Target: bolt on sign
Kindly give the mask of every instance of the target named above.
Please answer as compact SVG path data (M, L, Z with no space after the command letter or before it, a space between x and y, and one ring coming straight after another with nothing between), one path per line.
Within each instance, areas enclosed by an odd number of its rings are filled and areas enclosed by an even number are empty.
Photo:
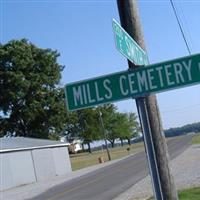
M106 103L119 101L120 100L139 97L151 94L152 93L156 93L196 84L200 83L200 54L195 54L197 55L193 55L164 62L150 65L144 68L144 67L132 70L128 70L103 76L81 81L73 83L66 84L65 89L66 100L68 109L70 111L86 108Z

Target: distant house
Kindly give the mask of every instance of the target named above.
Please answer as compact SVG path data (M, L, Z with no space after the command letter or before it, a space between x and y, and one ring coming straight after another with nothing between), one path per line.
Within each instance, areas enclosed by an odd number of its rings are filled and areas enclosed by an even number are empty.
M83 150L82 143L83 142L79 139L74 138L72 139L68 139L68 142L66 138L67 137L61 137L60 141L62 142L66 142L69 152L70 153L76 153L82 150Z
M26 184L27 184L43 180L49 179L55 176L63 175L67 174L71 172L71 165L67 148L67 144L56 141L18 137L13 137L9 138L0 138L0 169L1 173L0 180L0 191Z

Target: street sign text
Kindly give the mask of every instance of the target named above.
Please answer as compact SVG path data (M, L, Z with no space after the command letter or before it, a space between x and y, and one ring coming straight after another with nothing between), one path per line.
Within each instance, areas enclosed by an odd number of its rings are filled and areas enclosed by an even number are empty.
M113 26L115 37L116 48L128 59L132 62L137 65L147 65L148 63L148 58L146 52L136 43L122 27L113 19Z
M195 84L200 83L200 54L190 56L169 61L161 63L150 65L146 67L142 67L131 71L124 71L104 76L82 81L66 85L65 90L68 108L70 110L75 110L89 107L105 103L117 101L130 98L134 98L138 97L152 93L160 92L186 86Z

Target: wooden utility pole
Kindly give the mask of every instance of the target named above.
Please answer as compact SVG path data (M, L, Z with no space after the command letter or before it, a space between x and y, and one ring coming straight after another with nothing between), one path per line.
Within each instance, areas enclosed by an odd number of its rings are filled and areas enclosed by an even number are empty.
M169 157L166 143L164 135L158 106L155 94L145 97L136 99L136 102L140 120L144 136L145 144L149 166L153 184L154 192L156 199L167 200L177 200L178 198L173 178L170 171L169 164ZM117 0L118 8L120 17L121 25L138 44L145 50L145 46L138 12L137 4L136 0ZM128 61L129 67L130 69L139 67Z
M107 140L107 136L103 121L102 117L102 113L99 111L100 122L101 124L104 137L105 145L108 157L109 161L111 161L111 158L110 153L108 147Z

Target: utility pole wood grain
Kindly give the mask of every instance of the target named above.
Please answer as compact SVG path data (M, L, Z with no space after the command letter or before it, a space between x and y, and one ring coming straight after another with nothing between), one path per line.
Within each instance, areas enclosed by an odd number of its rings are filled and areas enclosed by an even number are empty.
M171 200L177 200L178 198L177 192L175 188L173 177L170 170L169 163L169 158L168 151L165 139L161 121L160 114L157 102L156 95L151 95L144 98L140 98L136 99L137 108L139 113L140 121L143 122L147 121L147 124L142 124L143 133L148 130L149 134L151 140L152 138L153 146L153 151L154 151L157 163L157 169L159 176L160 185L162 193L161 197L155 195L156 199ZM145 46L144 39L140 23L139 14L136 0L117 0L118 8L120 17L121 25L129 34L140 46L145 52ZM139 67L128 61L129 69ZM144 112L148 112L147 113L146 117ZM152 176L152 173L150 168L150 172ZM148 144L145 144L146 148ZM151 158L149 158L149 159L151 163ZM148 123L148 127L146 127Z

